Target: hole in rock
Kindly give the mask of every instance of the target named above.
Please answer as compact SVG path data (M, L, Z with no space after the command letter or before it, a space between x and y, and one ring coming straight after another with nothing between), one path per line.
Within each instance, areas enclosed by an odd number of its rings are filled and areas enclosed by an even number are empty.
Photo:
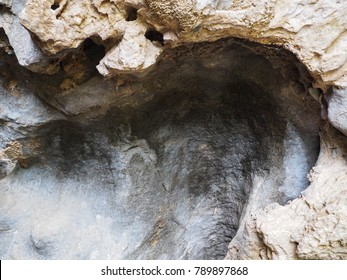
M95 62L95 64L98 64L101 59L105 56L105 48L103 45L99 44L96 43L95 40L91 39L92 38L88 38L84 41L83 46L83 50L86 55L88 58L90 60Z
M126 21L133 21L137 20L137 9L133 7L127 7L126 10Z
M51 7L52 10L57 10L60 6L59 2L54 2L54 3Z
M145 34L145 36L148 40L160 43L162 46L164 41L163 37L163 34L159 32L154 29L148 29Z
M68 95L59 100L62 106L86 106L95 100L114 104L106 114L92 119L80 116L74 120L56 121L38 128L26 146L30 147L36 142L35 163L25 169L19 168L0 182L0 192L6 194L11 204L1 207L0 217L10 217L11 222L22 230L16 241L16 252L8 247L1 256L43 258L29 245L32 239L38 244L50 244L41 250L46 258L149 259L221 259L225 257L228 245L236 233L247 209L256 209L274 203L284 204L297 197L308 185L307 174L316 161L319 151L320 105L304 90L308 86L299 82L311 79L292 54L283 50L235 40L222 40L217 42L180 47L165 53L159 67L147 76L138 80L143 90L115 98L116 87L110 91L102 81L94 80L100 90L93 92L87 88L79 96ZM102 49L89 39L83 48L91 57Z
M13 49L10 44L7 36L4 30L5 29L0 28L0 55L3 55L3 53L7 53L5 54L9 55L13 54Z

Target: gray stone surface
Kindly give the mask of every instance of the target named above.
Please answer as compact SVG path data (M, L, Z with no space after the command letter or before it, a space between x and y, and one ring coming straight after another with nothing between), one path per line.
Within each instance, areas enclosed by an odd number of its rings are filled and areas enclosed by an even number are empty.
M13 64L3 63L1 88L0 133L4 158L11 156L9 143L19 141L18 167L5 174L0 182L0 258L8 259L221 259L226 256L228 245L236 233L254 189L259 190L259 196L252 200L252 207L259 208L273 202L284 204L296 197L308 186L307 174L315 162L319 151L319 104L305 91L292 55L274 48L264 49L256 45L227 40L212 44L191 45L166 52L157 68L145 78L126 76L103 81L96 72L89 71L82 82L67 90L60 89L67 73L48 76L31 73ZM97 64L87 57L84 64L87 68ZM257 186L257 179L262 181L261 190Z
M347 69L347 5L347 1L261 0L228 1L192 0L142 0L92 1L0 0L0 257L6 259L114 259L137 258L256 259L346 259L347 229L346 107ZM230 36L260 43L250 43Z
M0 9L0 30L3 29L14 53L15 54L19 64L35 72L54 74L60 70L59 63L64 54L60 54L55 56L46 56L37 45L29 32L20 22L18 15L24 7L26 2L25 0L4 1L4 8Z
M27 0L12 0L10 1L11 5L11 10L14 14L19 15L19 14L24 8L27 2Z
M18 66L10 66L15 62L11 59L6 62L4 61L0 62L0 94L1 98L0 107L0 132L1 136L0 141L0 149L5 147L6 144L19 138L27 137L30 133L32 129L44 123L52 121L52 120L64 118L59 112L53 110L37 97L34 89L30 85L33 80L29 79L30 76L26 76L27 70L19 70ZM41 90L45 90L44 86Z
M347 89L340 89L335 88L331 89L330 93L327 99L328 99L328 117L330 122L339 130L344 134L347 135Z
M16 162L14 162L8 159L1 159L0 162L0 180L4 178L10 174L13 171L16 166Z

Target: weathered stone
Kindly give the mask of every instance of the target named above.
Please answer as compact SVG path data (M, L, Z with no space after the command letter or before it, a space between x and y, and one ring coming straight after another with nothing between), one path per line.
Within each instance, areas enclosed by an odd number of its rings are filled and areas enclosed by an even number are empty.
M255 183L254 178L260 178L264 183L261 199L252 204L255 209L273 202L284 203L298 196L308 183L306 176L318 154L319 104L308 94L303 94L301 84L295 79L285 79L275 68L281 65L281 72L300 77L289 53L272 54L271 62L256 53L262 49L258 45L252 46L256 52L252 52L247 44L232 40L227 40L216 43L177 48L171 53L164 53L160 67L143 78L110 79L105 82L97 76L82 84L45 99L72 119L50 121L43 119L42 124L20 139L24 154L18 168L1 181L0 188L6 199L25 211L4 207L3 212L12 217L21 228L21 234L12 236L13 247L6 247L4 258L106 258L217 259L225 258L228 244L236 233L245 203ZM54 81L54 76L40 80L40 87L45 87ZM71 214L75 207L79 207L78 225ZM45 214L36 208L28 207L31 202L46 208ZM41 185L50 190L39 196ZM305 108L305 114L310 116L307 122L301 115ZM51 204L57 195L61 202ZM53 229L50 220L53 214L55 222ZM81 204L72 203L78 196ZM30 79L34 82L36 74L31 74ZM295 100L298 96L302 101L298 105ZM272 53L265 49L263 55ZM196 48L196 53L191 53L192 48ZM9 226L14 232L17 227Z
M4 31L14 53L15 54L19 64L35 72L51 74L55 73L59 71L59 64L61 56L53 57L48 57L44 55L42 51L33 41L29 32L21 25L17 16L17 12L18 14L24 6L24 1L12 1L13 3L9 2L8 6L12 10L6 10L0 13L0 28L4 29Z
M347 228L346 187L346 141L345 98L347 83L346 76L347 4L343 1L274 0L240 1L182 0L178 1L140 0L77 1L57 0L0 1L0 255L2 259L223 259L311 259L346 259Z
M6 177L7 176L15 169L17 162L15 161L4 158L1 158L1 154L0 156L0 180Z
M347 87L347 79L345 74L347 67L346 59L347 55L344 47L347 43L347 20L344 16L347 12L347 6L344 1L332 1L328 0L314 1L299 0L293 1L286 0L280 1L269 0L255 1L250 0L229 2L221 1L197 1L187 0L175 1L147 0L147 6L141 1L58 1L56 11L51 8L55 1L29 0L21 16L22 23L39 39L39 43L46 53L53 54L65 49L77 48L86 38L97 36L104 42L109 39L120 41L124 34L129 34L136 24L143 29L153 26L162 33L169 32L176 33L179 39L176 43L198 42L215 40L224 37L233 36L245 38L263 43L268 43L280 45L295 53L298 57L307 67L316 79L316 86L325 89L330 85ZM118 73L124 70L120 65L126 55L122 55L118 63L114 51L109 58L107 53L105 59L108 63L112 72ZM132 5L140 10L141 20L134 23L126 22L127 8ZM117 52L128 53L129 58L133 57L136 52L129 48L127 43L112 45ZM140 45L143 40L140 36L130 38L134 45ZM136 68L132 71L142 72L144 67ZM104 74L109 75L107 71L101 70ZM131 64L131 58L126 64ZM146 64L144 59L141 64Z
M119 73L123 74L135 72L140 73L146 71L151 66L156 63L157 60L162 51L162 46L156 45L145 37L146 29L145 27L136 23L128 23L129 26L126 30L121 42L117 46L110 50L97 67L98 71L104 76L109 76L112 74Z
M336 89L332 89L327 98L328 102L328 117L330 122L338 129L347 136L347 90L345 89L340 89L334 88Z
M274 204L254 212L248 217L236 236L229 246L229 252L227 258L238 259L346 259L346 245L347 241L346 226L346 217L347 213L346 204L346 174L347 168L345 162L346 147L344 138L327 125L325 125L324 138L319 159L316 165L312 170L309 177L312 183L308 189L303 192L300 198L293 200L290 204L282 206Z

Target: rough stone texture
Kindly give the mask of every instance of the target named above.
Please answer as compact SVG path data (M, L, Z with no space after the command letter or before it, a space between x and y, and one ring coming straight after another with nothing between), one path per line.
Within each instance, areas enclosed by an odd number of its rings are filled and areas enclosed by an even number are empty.
M39 39L39 44L46 54L56 54L66 49L73 49L79 47L85 39L91 38L99 44L104 45L109 51L98 67L101 74L107 76L113 73L128 73L132 71L142 72L155 63L161 52L160 48L150 41L145 38L147 28L136 20L129 21L127 13L129 6L137 9L145 5L139 1L105 1L97 0L69 1L65 0L59 1L44 1L46 0L35 1L29 0L20 17L23 25L30 30L37 30L33 32Z
M347 90L345 89L332 89L327 97L328 107L328 117L330 122L338 129L347 136Z
M159 32L176 34L175 44L183 44L189 42L211 41L228 36L233 36L245 38L263 43L268 43L280 45L295 53L316 79L316 86L325 89L331 85L346 87L347 55L345 49L347 42L347 6L345 1L317 0L303 0L221 1L191 0L169 1L154 0L142 1L88 1L55 1L60 7L54 10L51 7L54 1L33 0L29 0L20 17L22 24L39 38L39 43L45 52L53 54L65 49L77 48L87 37L95 36L106 44L108 40L115 41L117 52L111 51L110 56L106 53L106 59L114 62L105 64L116 73L126 70L132 64L134 53L127 42L131 41L133 45L142 46L143 39L141 36L131 37L129 29L135 29L142 30L154 26ZM142 55L142 63L137 63L131 70L141 72L156 61L159 55L151 55L148 61ZM127 6L139 9L139 19L130 24L126 20ZM148 42L145 47L150 52L159 53ZM102 68L101 73L105 75L110 74ZM123 53L129 53L128 61ZM123 37L126 42L119 44ZM125 65L125 70L122 66L123 61Z
M346 259L347 226L346 221L347 212L346 203L346 142L345 137L336 132L327 123L324 128L324 140L321 147L320 157L316 165L312 170L309 177L312 183L302 194L300 198L293 200L290 204L283 206L276 204L272 204L251 214L251 218L241 227L237 236L230 244L227 258L238 259Z
M346 158L346 138L334 128L347 135L345 108L347 53L346 49L347 5L345 1L327 1L285 0L239 1L183 0L179 1L139 0L80 1L66 0L0 1L0 255L2 259L123 259L127 258L166 259L240 259L347 259Z
M146 33L146 27L133 23L129 23L121 42L117 46L110 50L97 67L98 71L104 76L109 76L113 73L111 72L120 73L120 69L122 74L130 73L135 70L139 73L146 71L151 66L155 63L162 51L160 47L155 45L143 35Z
M24 7L26 1L16 0L12 1L12 5L5 5L6 9L0 6L0 30L3 29L6 35L6 38L11 46L11 48L15 55L20 65L26 67L32 71L51 74L55 73L59 71L59 65L62 55L53 56L49 57L45 56L41 49L35 44L30 34L20 23L20 21L17 15Z
M22 154L12 158L18 161L17 169L7 171L0 185L2 195L1 222L7 226L2 236L2 258L70 258L100 258L221 259L226 255L228 244L236 233L245 204L252 189L254 177L261 178L267 186L258 202L252 205L256 208L275 202L283 204L297 196L309 184L306 177L318 154L319 104L308 94L298 80L300 75L291 55L276 49L262 50L259 45L252 46L232 39L217 43L178 48L166 54L159 68L148 75L145 80L139 78L119 84L118 96L114 95L113 79L109 80L109 93L101 86L104 82L95 77L82 85L45 99L70 117L49 120L42 112L39 126L34 126L26 136L19 138ZM12 86L19 91L24 77L34 81L39 75L22 70L14 72L8 79L18 82ZM48 77L40 80L40 89L51 86L58 77ZM271 55L271 61L257 52ZM129 98L126 88L134 95ZM26 101L25 109L33 102ZM281 73L274 69L281 65ZM283 79L290 74L294 79ZM3 118L11 119L8 112ZM28 129L15 127L21 132ZM134 83L130 89L126 83ZM305 115L311 117L303 121Z
M7 148L1 151L0 152L0 180L6 177L11 173L13 172L17 164L17 161L23 157L22 152L22 145L17 142L13 142L8 144Z

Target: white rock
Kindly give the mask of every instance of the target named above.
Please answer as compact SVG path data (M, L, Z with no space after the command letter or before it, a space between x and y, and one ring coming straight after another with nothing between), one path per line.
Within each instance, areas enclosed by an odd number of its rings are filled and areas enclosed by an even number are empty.
M154 64L162 51L162 47L153 43L145 37L146 28L142 25L140 25L136 23L129 23L133 28L126 28L122 41L115 47L108 52L97 67L98 71L104 76L108 76L114 73L141 73Z

